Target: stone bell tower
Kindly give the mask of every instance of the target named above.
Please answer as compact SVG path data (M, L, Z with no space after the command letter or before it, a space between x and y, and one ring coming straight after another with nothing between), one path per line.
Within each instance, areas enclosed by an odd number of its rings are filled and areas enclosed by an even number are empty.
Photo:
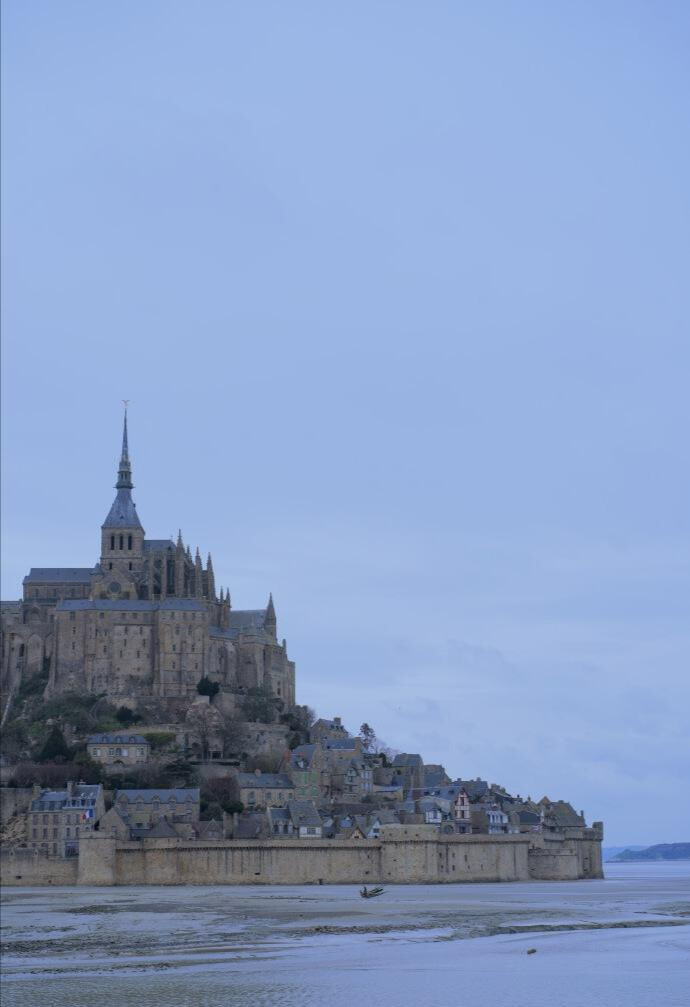
M137 598L139 584L143 575L144 530L139 519L131 493L133 487L131 467L128 450L127 408L125 408L121 453L116 484L116 497L101 528L100 583L93 585L100 597L119 598Z

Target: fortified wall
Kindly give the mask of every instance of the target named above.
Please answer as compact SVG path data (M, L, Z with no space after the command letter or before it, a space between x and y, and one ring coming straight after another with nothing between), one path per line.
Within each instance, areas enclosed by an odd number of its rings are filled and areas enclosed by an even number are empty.
M327 840L218 841L190 842L175 838L124 842L96 833L81 838L79 857L69 862L45 858L23 851L3 851L1 863L3 885L77 884L82 885L263 885L498 882L540 880L573 880L602 877L601 828L581 830L574 836L513 835L503 836L469 835L443 836L432 826L384 827L380 840L341 841Z

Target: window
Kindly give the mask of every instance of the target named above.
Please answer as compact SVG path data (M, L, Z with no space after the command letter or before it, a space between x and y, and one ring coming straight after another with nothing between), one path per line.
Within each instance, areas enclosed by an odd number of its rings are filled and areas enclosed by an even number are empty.
M133 569L133 565L131 561L130 561L128 565L129 570L131 571Z
M115 536L111 534L110 539L110 547L114 552L115 546Z
M119 549L123 551L124 545L124 536L120 534L119 539Z
M128 550L131 550L132 548L132 535L129 535L128 538ZM131 568L131 563L130 565L130 570Z
M74 612L70 612L70 621L75 621L75 614Z
M113 566L112 560L110 563L109 561L109 570L112 570Z
M70 827L66 827L65 832L66 838L71 838L71 831Z

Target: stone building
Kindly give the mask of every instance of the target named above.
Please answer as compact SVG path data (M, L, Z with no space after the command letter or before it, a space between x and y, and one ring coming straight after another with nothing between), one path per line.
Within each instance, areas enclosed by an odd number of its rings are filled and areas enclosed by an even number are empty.
M150 749L149 741L143 735L125 732L114 734L100 734L89 736L87 740L87 753L93 760L101 763L108 769L116 771L127 767L144 765L148 760Z
M66 857L78 854L80 837L91 832L104 813L104 798L102 785L87 785L68 782L64 791L48 791L35 786L27 817L27 827L28 847L50 856Z
M126 824L136 828L148 828L165 818L172 823L183 823L192 825L198 822L200 814L200 792L198 788L177 788L171 789L120 789L115 792L113 806Z
M285 640L278 642L276 613L272 597L264 609L234 610L227 590L217 593L211 556L203 564L198 547L194 556L179 532L177 540L147 537L132 497L133 482L128 445L127 417L125 412L121 454L116 483L116 496L100 529L100 556L93 567L32 568L24 580L22 601L1 603L3 637L0 685L7 696L23 678L48 673L47 697L73 692L106 695L109 700L135 707L148 698L162 703L193 699L199 679L204 675L219 684L226 709L233 709L233 698L260 687L275 695L277 708L295 705L295 666L288 658Z

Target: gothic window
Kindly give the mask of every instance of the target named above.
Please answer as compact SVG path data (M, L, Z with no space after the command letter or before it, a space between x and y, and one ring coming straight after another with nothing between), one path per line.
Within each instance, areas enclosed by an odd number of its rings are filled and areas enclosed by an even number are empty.
M131 561L130 561L128 565L129 570L131 571L133 569L133 565Z
M110 563L109 561L109 570L112 570L113 566L112 560Z
M130 534L128 537L128 550L131 550L132 548L132 537Z
M114 552L115 546L115 536L111 534L110 539L110 547Z
M124 545L124 536L120 534L119 539L119 549L123 551Z

